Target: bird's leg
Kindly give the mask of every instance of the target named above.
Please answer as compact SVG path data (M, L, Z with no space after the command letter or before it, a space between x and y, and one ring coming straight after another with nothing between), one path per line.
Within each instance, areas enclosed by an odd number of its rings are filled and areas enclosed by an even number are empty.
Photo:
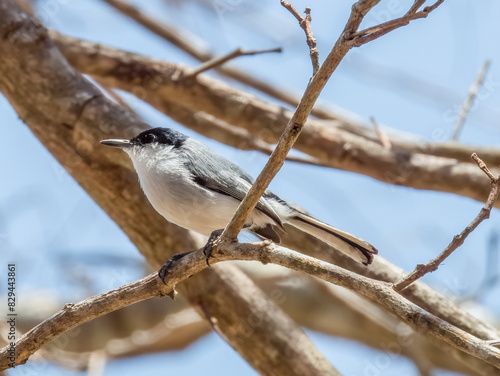
M173 263L181 259L185 256L195 251L192 251L187 252L175 254L168 260L165 263L160 269L158 273L159 278L165 283L165 279L169 273L169 270ZM206 258L206 264L210 267L209 259L212 255L213 247L216 241L222 233L224 229L220 229L212 232L208 240L203 249L203 252Z
M206 262L209 267L210 267L209 258L212 257L212 253L214 244L217 239L222 233L224 229L220 229L212 232L206 244L203 249L203 252L206 258Z
M165 262L158 272L159 277L163 282L165 285L165 279L169 273L169 270L172 265L172 264L181 259L185 256L193 252L194 251L188 251L190 252L178 253L173 255L170 259Z

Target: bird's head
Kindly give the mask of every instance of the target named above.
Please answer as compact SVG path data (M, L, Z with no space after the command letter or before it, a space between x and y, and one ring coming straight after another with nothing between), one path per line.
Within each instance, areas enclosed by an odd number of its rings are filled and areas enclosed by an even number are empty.
M125 139L111 139L101 140L100 143L104 145L119 148L125 151L133 160L137 158L143 158L150 159L157 155L164 153L182 146L188 137L185 135L169 128L159 128L152 128L142 132L136 136L129 140Z

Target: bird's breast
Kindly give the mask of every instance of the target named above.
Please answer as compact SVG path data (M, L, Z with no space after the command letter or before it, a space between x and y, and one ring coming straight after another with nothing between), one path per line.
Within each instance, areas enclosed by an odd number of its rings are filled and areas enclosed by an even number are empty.
M207 190L196 183L185 169L180 169L174 163L169 166L159 166L137 170L142 188L153 207L170 222L208 236L213 231L225 227L238 207L239 201L230 196Z

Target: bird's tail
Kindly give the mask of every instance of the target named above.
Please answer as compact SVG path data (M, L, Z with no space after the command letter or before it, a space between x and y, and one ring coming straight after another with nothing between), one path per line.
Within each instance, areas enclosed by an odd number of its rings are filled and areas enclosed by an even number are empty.
M358 262L362 263L365 265L371 264L373 260L373 255L378 253L377 249L367 242L355 236L332 227L325 223L312 217L302 213L297 213L287 219L287 223L325 242Z

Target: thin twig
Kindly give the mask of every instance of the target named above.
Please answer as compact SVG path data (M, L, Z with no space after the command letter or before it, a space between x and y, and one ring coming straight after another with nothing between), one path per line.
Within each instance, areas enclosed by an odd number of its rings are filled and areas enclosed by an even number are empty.
M491 346L500 346L500 340L489 340L485 341L485 343Z
M149 30L201 62L206 62L215 58L207 46L207 42L198 37L193 35L187 30L165 24L153 19L131 4L122 0L103 0L108 4L120 12L143 26ZM227 66L220 66L215 69L219 74L229 77L251 87L294 107L298 106L299 98L289 91L278 89L276 85L269 84L233 67ZM311 112L312 115L323 119L339 119L337 115L324 106L317 105Z
M391 150L392 146L391 142L387 134L383 131L382 131L373 117L370 117L370 120L377 135L382 145L386 150Z
M488 70L490 65L490 61L486 60L481 69L474 83L470 87L468 96L464 102L462 106L460 111L459 116L452 139L454 141L456 141L462 129L468 114L480 88L483 83Z
M353 45L354 46L358 47L366 43L374 40L396 29L409 24L413 20L425 18L440 5L445 1L443 0L439 0L431 6L426 6L422 11L416 12L425 1L420 0L415 2L408 12L403 16L383 23L351 34L346 34Z
M302 17L298 11L288 2L281 0L280 2L282 6L286 8L298 21L300 26L304 31L306 36L306 40L309 47L310 52L310 56L313 68L313 77L319 69L320 65L319 60L319 52L316 46L317 43L312 31L311 22L312 21L310 8L306 8L305 11L306 16Z
M472 153L471 158L476 162L478 166L488 177L491 181L493 183L495 183L497 179L489 169L485 163L480 159L476 153Z
M493 207L500 193L500 180L493 175L481 159L475 154L475 153L472 154L472 158L478 165L481 170L488 176L492 183L490 193L485 204L476 217L460 234L455 236L451 242L439 256L425 264L418 264L412 272L393 285L394 289L399 292L426 274L437 270L440 264L457 249L463 244L465 240L478 226L482 221L488 218Z
M380 0L360 0L354 4L348 21L343 31L328 56L315 75L313 75L294 114L288 123L275 149L264 168L239 206L236 212L219 239L215 246L222 242L234 241L244 225L251 212L270 183L281 167L288 153L299 136L310 113L318 97L331 76L347 53L355 45L345 36L355 34L365 16ZM361 40L362 44L367 43L370 39Z
M267 241L256 243L231 243L225 248L214 254L213 263L234 260L255 260L264 263L272 263L300 271L351 290L373 302L393 314L416 331L442 345L443 341L449 345L486 362L500 369L500 350L493 347L498 341L484 341L427 312L394 291L389 283L374 280L344 269L340 267L288 249ZM16 342L16 365L25 363L32 354L66 331L102 315L131 304L171 292L175 285L206 268L205 257L202 248L172 263L164 286L155 272L140 280L114 290L95 296L74 304L68 304L61 310L29 331ZM0 371L9 368L8 347L4 347L0 352Z
M262 50L257 50L243 51L240 47L234 51L230 53L220 57L212 59L199 66L199 67L183 77L185 79L194 77L201 73L214 68L218 67L222 65L228 61L236 58L242 56L247 56L268 53L274 53L272 52L281 53L283 48L266 49Z
M415 0L414 3L407 13L407 14L411 14L416 13L421 6L427 1L425 0Z

